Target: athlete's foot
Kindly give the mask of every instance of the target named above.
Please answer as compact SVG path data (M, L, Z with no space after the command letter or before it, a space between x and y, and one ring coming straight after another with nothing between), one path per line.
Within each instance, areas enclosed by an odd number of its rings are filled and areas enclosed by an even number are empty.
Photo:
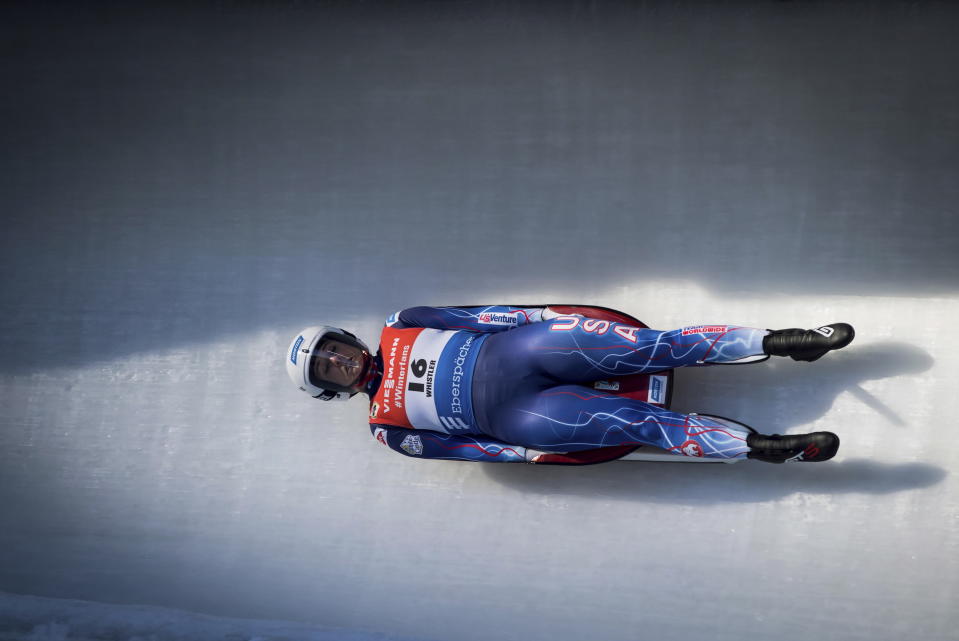
M763 339L763 349L766 354L777 356L788 356L798 361L815 361L821 357L829 351L843 348L853 340L855 332L852 326L846 323L835 323L813 329L806 330L795 328L780 330L771 330Z
M831 432L814 432L814 433L794 435L776 435L750 434L747 438L747 445L751 448L746 457L771 463L801 462L819 462L828 460L835 456L839 446L839 437Z

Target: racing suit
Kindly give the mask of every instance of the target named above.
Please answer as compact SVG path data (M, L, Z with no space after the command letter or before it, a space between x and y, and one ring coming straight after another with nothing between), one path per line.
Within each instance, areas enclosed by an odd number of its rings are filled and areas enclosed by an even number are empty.
M641 401L595 390L593 381L634 374L649 374L679 367L752 362L768 359L761 343L768 330L724 325L704 325L661 331L575 315L555 315L543 308L489 307L413 307L391 315L384 326L376 359L383 372L369 382L371 431L377 440L402 454L422 458L501 462L534 462L542 452L574 452L618 445L651 445L682 455L727 458L744 458L748 450L745 429L711 417L681 414Z

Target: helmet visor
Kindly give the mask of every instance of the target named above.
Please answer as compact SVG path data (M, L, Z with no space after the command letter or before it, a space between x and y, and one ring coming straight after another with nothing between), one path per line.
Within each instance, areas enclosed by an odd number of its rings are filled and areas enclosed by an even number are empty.
M318 342L311 355L309 370L309 382L319 388L333 391L354 393L359 392L372 364L372 357L358 342L343 334L327 333Z

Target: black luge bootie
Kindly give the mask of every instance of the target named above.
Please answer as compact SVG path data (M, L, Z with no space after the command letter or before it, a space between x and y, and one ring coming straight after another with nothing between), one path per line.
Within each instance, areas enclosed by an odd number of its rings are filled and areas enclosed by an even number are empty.
M746 457L771 463L804 462L819 462L828 460L835 456L838 450L840 442L836 434L829 432L814 432L814 433L794 435L776 435L750 434L747 438L747 445L751 448Z
M855 336L855 332L852 326L846 323L835 323L813 329L805 330L797 328L774 330L763 338L763 349L766 354L777 356L788 356L798 361L815 361L821 357L829 351L843 348L851 342Z

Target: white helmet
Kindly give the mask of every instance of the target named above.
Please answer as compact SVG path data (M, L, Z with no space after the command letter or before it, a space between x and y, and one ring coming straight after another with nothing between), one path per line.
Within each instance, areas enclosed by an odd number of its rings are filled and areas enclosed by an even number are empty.
M294 338L285 356L286 370L293 383L311 396L323 400L347 400L363 389L373 366L373 359L367 346L353 334L343 329L326 326L312 326L304 329Z

